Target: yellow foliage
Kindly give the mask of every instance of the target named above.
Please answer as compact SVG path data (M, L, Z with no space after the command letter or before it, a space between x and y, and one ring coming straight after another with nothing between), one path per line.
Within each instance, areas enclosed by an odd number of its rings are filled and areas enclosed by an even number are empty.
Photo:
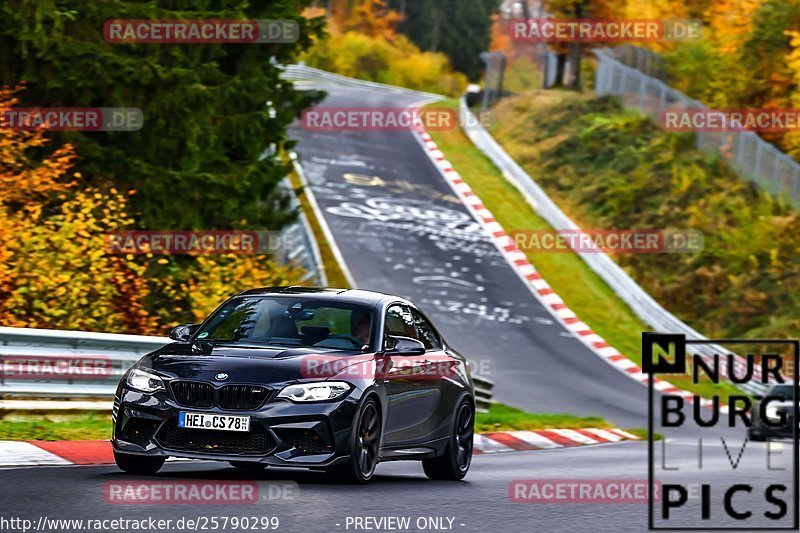
M106 253L104 235L123 228L130 222L125 212L125 198L121 195L105 195L91 188L77 193L61 205L58 213L41 219L30 217L17 221L18 236L6 244L14 259L11 263L15 276L14 288L7 295L0 308L0 322L15 326L119 332L154 331L156 323L143 308L142 301L149 291L144 277L145 268L127 258Z
M754 14L763 2L759 0L717 0L710 5L707 17L711 27L713 37L719 50L724 53L733 53L738 51L752 28Z
M189 300L194 320L200 322L223 301L234 294L252 288L298 284L302 271L296 267L279 265L265 256L251 255L225 255L221 256L198 256L188 274L186 282L182 284L182 290Z
M790 38L791 51L786 55L786 63L792 75L793 82L795 87L800 87L800 31L788 31L787 33ZM786 134L784 138L784 145L788 153L796 160L800 160L800 132L793 131ZM793 108L800 108L800 90L796 89L791 95L790 101Z
M295 284L303 275L301 269L278 266L263 256L183 257L116 255L107 251L106 234L132 228L135 221L128 215L126 196L115 189L78 188L76 182L82 176L70 173L75 153L69 144L47 153L48 139L43 131L29 132L0 128L0 325L9 326L147 334L164 334L167 326L191 316L198 321L232 292L263 285ZM0 89L0 111L16 104L12 91Z
M403 35L397 34L390 40L380 36L373 37L363 33L349 31L341 34L334 34L316 42L313 48L306 53L302 59L311 66L335 72L342 75L415 89L454 95L459 94L466 88L467 80L463 74L453 71L445 54L421 51Z

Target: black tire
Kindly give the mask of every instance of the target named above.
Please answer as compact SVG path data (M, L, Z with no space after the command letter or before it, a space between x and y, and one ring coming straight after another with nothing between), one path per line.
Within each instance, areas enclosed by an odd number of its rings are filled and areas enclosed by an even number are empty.
M264 470L268 466L262 463L244 461L229 461L230 465L239 470L250 472L259 472Z
M124 472L137 475L152 475L158 472L163 465L166 459L165 457L147 457L121 453L116 451L113 452L116 465Z
M748 432L748 439L754 442L763 442L767 441L767 437L759 433L756 433L752 431Z
M377 403L370 397L362 405L354 421L349 446L349 460L345 463L328 469L328 473L332 480L340 483L355 484L366 484L372 478L379 459L381 436L381 416Z
M435 458L422 460L423 468L428 478L435 480L460 480L465 477L471 464L474 434L474 409L469 399L463 399L456 410L453 431L444 454Z

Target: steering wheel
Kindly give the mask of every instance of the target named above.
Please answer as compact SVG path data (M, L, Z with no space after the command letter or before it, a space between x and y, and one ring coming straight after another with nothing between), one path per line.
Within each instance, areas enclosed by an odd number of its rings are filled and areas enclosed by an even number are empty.
M345 340L351 343L354 348L361 349L366 343L350 335L342 334L332 334L326 338L314 344L314 346L324 346L325 342L330 340L339 339Z

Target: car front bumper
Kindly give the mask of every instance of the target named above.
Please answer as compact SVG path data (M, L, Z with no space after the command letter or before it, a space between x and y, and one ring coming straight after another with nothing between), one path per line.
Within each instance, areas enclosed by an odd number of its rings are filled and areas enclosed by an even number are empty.
M282 399L269 398L264 405L254 410L224 410L217 407L203 408L186 407L178 404L164 391L153 394L146 394L120 386L114 401L114 425L112 443L115 451L128 454L156 457L177 457L208 460L257 462L273 466L323 468L338 464L348 459L348 446L358 401L352 392L344 399L331 402L296 403ZM251 416L250 432L237 432L178 428L177 421L180 412L196 412Z

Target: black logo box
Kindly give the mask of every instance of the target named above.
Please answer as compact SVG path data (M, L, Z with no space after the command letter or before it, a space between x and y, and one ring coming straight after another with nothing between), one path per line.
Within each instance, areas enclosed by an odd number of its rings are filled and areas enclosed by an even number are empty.
M652 531L797 531L800 527L800 503L798 499L798 490L800 486L800 461L798 461L798 420L800 420L799 395L798 364L800 360L800 340L774 339L722 339L688 340L681 334L667 334L642 332L642 369L648 376L648 529ZM793 486L794 492L793 525L789 527L784 526L772 528L734 527L655 527L654 512L654 380L656 373L673 374L686 374L686 348L687 344L698 345L749 344L754 345L786 345L791 347L793 356L793 375L791 379L793 384L794 415L793 420ZM653 357L656 346L661 351L674 354L674 361L660 357L655 362Z

